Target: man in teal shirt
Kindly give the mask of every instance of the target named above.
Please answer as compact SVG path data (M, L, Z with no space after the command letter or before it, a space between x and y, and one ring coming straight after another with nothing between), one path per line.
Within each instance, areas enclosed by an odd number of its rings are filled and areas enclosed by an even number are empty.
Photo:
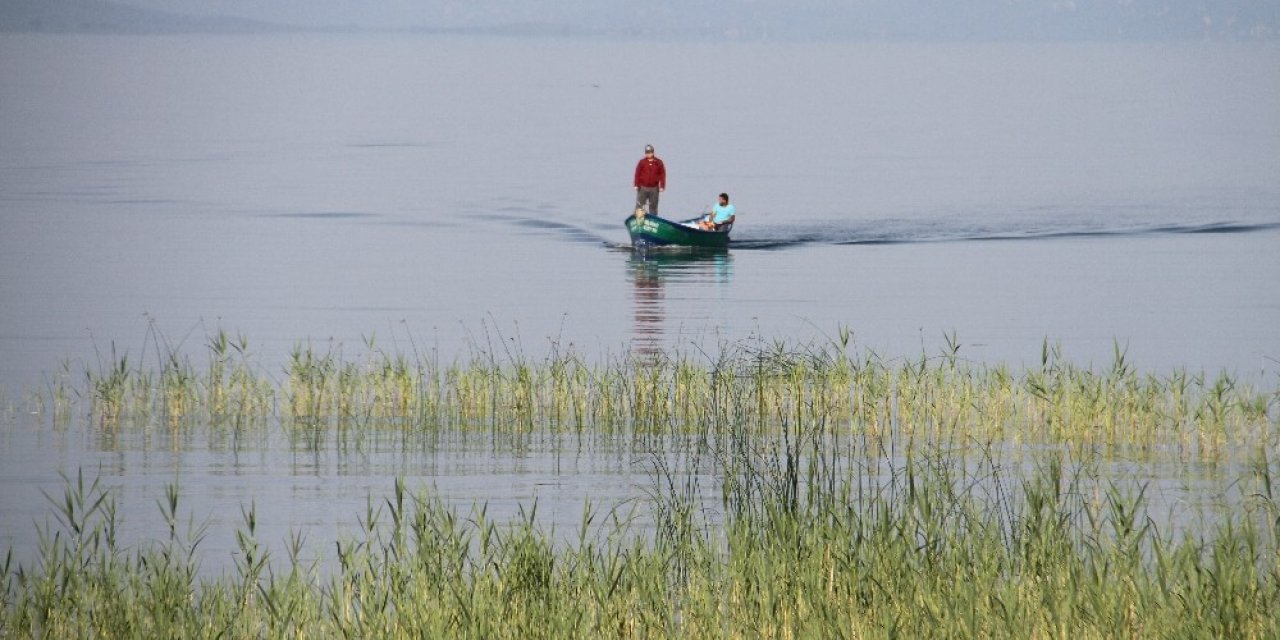
M734 205L729 203L729 197L727 193L720 193L718 202L713 208L708 220L703 222L703 227L709 230L713 229L718 230L727 225L732 223L736 217L736 211Z

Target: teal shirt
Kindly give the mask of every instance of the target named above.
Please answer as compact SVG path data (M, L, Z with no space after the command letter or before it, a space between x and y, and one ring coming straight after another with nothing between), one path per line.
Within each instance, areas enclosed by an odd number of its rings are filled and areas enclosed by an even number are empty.
M735 215L736 211L734 205L730 204L723 206L716 204L713 208L713 215L712 222L716 224L721 224L727 221Z

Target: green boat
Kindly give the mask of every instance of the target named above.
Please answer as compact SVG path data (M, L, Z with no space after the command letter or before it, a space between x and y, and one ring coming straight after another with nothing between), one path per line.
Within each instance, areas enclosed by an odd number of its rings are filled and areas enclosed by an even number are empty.
M681 246L707 248L724 248L729 245L732 221L714 230L703 230L698 224L702 217L697 217L683 221L673 221L654 215L646 215L638 210L636 214L628 216L624 221L630 235L633 246L640 247L669 246Z

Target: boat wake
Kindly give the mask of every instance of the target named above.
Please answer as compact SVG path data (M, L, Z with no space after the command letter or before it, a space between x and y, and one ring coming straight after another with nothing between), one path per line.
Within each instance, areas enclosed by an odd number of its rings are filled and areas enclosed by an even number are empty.
M1280 222L1245 223L1241 222L1226 222L1117 226L1064 225L1056 226L946 224L939 221L931 222L886 220L882 221L862 221L852 224L833 224L806 226L788 226L745 228L734 236L732 246L737 249L773 250L815 244L840 245L883 245L952 242L1061 240L1076 238L1117 238L1168 235L1216 234L1244 234L1280 230Z
M955 242L1040 241L1092 238L1127 238L1168 235L1250 234L1280 230L1280 221L1270 213L1258 212L1255 219L1211 221L1199 220L1147 222L1136 216L1061 216L1050 218L1038 213L984 217L954 216L923 218L894 218L847 220L831 219L789 224L772 224L758 221L771 217L763 215L747 220L733 232L731 247L736 250L779 250L810 245L839 245L862 246ZM555 236L571 242L600 245L619 249L630 248L626 230L612 219L591 225L580 225L571 220L554 219L551 213L531 216L507 211L482 217L533 233Z

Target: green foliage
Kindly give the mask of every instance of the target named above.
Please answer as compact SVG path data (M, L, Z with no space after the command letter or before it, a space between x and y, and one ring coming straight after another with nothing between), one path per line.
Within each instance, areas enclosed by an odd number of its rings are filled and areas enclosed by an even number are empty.
M485 432L503 447L537 433L630 441L650 475L644 499L635 505L584 505L580 529L565 536L541 528L536 502L507 522L494 522L482 503L461 512L398 479L388 497L370 498L357 533L332 542L332 563L303 562L301 533L278 555L257 540L257 506L243 507L234 572L199 579L201 526L180 524L180 492L175 485L158 504L168 529L151 543L122 547L118 541L111 493L78 475L52 503L56 524L40 533L39 559L31 567L4 560L0 637L451 637L476 638L675 637L1277 637L1280 629L1280 467L1274 397L1222 375L1213 380L1180 372L1164 378L1136 373L1118 347L1115 365L1100 373L1070 365L1046 343L1039 368L1021 373L967 364L953 335L941 357L894 363L851 353L845 335L833 348L754 343L725 345L712 363L667 355L592 364L559 350L540 363L517 351L444 366L430 357L386 354L369 341L369 356L354 361L298 346L278 387L247 364L242 340L214 337L208 372L168 355L155 376L116 356L88 379L95 423L108 430L147 426L159 415L169 429L217 428L227 420L264 429L278 425L312 445L380 430L456 436ZM1149 488L1098 473L1098 464L1116 455L1139 460L1157 450L1178 460L1251 456L1238 485L1242 499L1213 507L1198 530L1163 531L1153 523Z
M1219 460L1228 451L1276 440L1279 390L1261 391L1226 374L1211 377L1179 371L1163 377L1137 372L1118 345L1112 366L1099 372L1063 361L1058 347L1043 346L1040 366L1016 373L1003 366L973 365L959 356L961 345L952 334L942 355L898 362L855 353L841 337L830 345L791 346L760 341L721 345L714 361L676 353L608 358L593 362L558 346L542 361L531 360L518 350L499 355L484 350L463 361L443 363L433 354L387 353L369 341L361 358L344 358L341 349L296 345L280 379L262 372L247 354L247 340L220 333L209 340L209 368L197 369L185 355L161 349L156 372L115 355L86 375L88 391L72 393L64 386L52 388L46 404L71 412L71 395L90 398L90 413L104 429L162 426L178 431L204 424L266 427L276 423L316 442L333 432L345 436L379 430L473 432L517 438L549 434L649 437L674 435L783 434L797 425L818 426L820 435L943 440L1001 441L1024 445L1065 445L1078 451L1100 447L1138 457L1157 451L1184 459Z
M122 549L115 541L112 496L79 476L54 503L59 526L42 534L40 563L33 568L7 566L0 634L7 636L87 637L834 637L891 636L1039 637L1274 637L1280 630L1274 611L1280 605L1275 518L1275 462L1259 457L1252 482L1254 503L1269 519L1231 510L1202 534L1173 539L1142 523L1145 495L1109 488L1100 507L1080 497L1106 484L1066 458L1050 455L1025 477L1007 479L995 465L974 466L927 447L898 465L836 468L802 462L804 491L789 491L786 455L758 454L713 463L725 477L770 473L762 485L737 476L712 524L695 474L655 472L648 522L586 507L577 537L557 538L537 526L536 504L506 524L490 522L482 505L463 518L427 492L410 493L402 480L381 504L371 501L357 537L337 541L337 567L326 574L299 561L300 538L293 538L285 565L273 565L255 538L255 508L245 509L235 573L198 583L194 551L202 534L177 528L177 488L159 506L171 525L168 537L138 549Z

